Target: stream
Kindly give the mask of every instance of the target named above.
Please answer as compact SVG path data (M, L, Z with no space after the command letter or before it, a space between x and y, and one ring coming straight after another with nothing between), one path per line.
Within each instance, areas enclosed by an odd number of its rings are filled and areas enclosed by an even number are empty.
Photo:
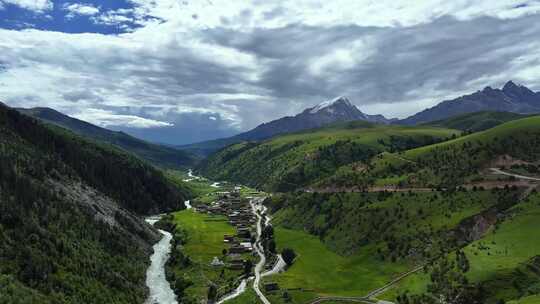
M151 264L147 270L146 279L146 285L148 286L150 293L149 297L145 302L145 304L178 304L175 294L171 288L169 283L166 278L165 271L165 265L169 257L171 246L172 235L168 232L162 230L158 230L163 236L161 240L153 246L154 253L150 256ZM160 216L153 216L146 218L146 222L153 225L162 217Z

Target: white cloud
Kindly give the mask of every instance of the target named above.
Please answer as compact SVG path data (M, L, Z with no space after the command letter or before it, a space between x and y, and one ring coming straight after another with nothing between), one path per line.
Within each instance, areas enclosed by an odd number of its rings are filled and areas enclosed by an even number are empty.
M374 39L370 37L362 37L364 38L349 42L348 42L343 45L337 45L326 53L313 59L309 67L311 73L317 76L321 76L328 75L332 72L337 71L342 73L356 66L373 54L376 50Z
M63 10L68 11L66 18L73 18L78 15L85 16L90 16L98 14L101 10L99 8L92 5L79 3L65 3L63 6Z
M526 5L515 6L516 1L504 0L453 1L433 0L326 1L318 0L235 1L229 0L196 1L156 0L129 0L135 7L105 11L98 7L73 2L63 6L70 14L90 16L94 22L124 28L133 24L143 26L118 35L72 34L36 30L14 31L0 30L0 64L7 66L0 74L0 98L15 106L50 106L103 125L167 126L176 114L196 113L208 122L214 118L238 130L250 128L259 123L296 112L332 96L346 94L369 113L383 113L389 116L405 116L448 97L505 80L511 75L538 84L538 43L522 49L527 40L504 41L520 34L524 29L531 32L523 36L538 40L539 27L529 20L529 26L514 26L510 23L526 15L539 12L539 1L526 1ZM0 0L0 3L13 3L35 11L52 9L51 1ZM492 28L480 22L462 30L458 24L481 17L488 16L509 20ZM524 55L523 60L509 60L498 66L499 58L512 58L513 54ZM442 83L415 83L431 78L444 79ZM477 67L486 69L468 78ZM476 58L476 67L466 65ZM442 46L452 45L451 50ZM448 15L454 17L436 19Z
M110 10L98 15L91 17L92 21L97 24L110 25L121 25L125 23L138 23L137 20L132 17L134 13L134 9L118 9L114 10Z
M540 12L540 0L526 0L518 2L514 0L456 0L452 1L442 0L380 0L376 1L370 0L300 0L248 1L214 0L210 1L144 0L132 0L136 5L135 10L139 16L150 15L169 21L174 20L182 28L204 28L225 27L244 30L256 27L277 28L292 24L304 24L314 26L332 26L353 24L363 26L411 26L428 22L445 15L453 16L465 20L482 16L489 16L501 18L516 18L529 14Z
M126 115L116 114L111 111L90 108L77 113L72 114L71 116L94 124L105 128L119 126L130 128L140 128L138 129L148 128L169 127L174 125L171 123L149 119L133 115Z
M2 3L15 5L21 7L21 8L33 11L37 13L42 13L46 11L51 10L54 6L52 1L50 0L0 0L0 9L2 5Z
M156 109L154 113L164 115L169 112L218 114L236 128L243 122L236 106L228 105L229 100L252 100L263 97L255 94L247 94L243 91L233 92L233 84L242 86L243 78L250 78L257 66L252 55L244 55L236 50L218 46L214 50L208 45L188 39L180 45L181 36L159 35L143 32L116 36L96 34L71 34L34 30L12 31L0 30L0 62L9 62L8 70L0 74L0 98L15 106L48 106L63 111L71 111L77 108L121 107L135 109L152 106ZM207 67L214 69L216 75L206 75ZM229 83L231 77L238 77L238 81ZM244 68L244 63L253 67ZM66 94L74 91L78 94Z

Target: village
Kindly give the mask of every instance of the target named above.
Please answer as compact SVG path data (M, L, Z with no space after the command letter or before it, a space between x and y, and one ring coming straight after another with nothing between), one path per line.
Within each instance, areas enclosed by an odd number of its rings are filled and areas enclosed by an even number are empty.
M228 192L218 192L219 196L217 200L209 205L204 204L196 206L195 209L197 212L215 215L222 215L227 217L228 221L236 230L236 234L232 235L227 234L223 235L223 242L227 245L226 254L228 262L221 261L218 257L215 257L211 264L213 266L225 266L232 270L240 270L244 269L246 262L246 254L253 255L253 244L256 238L252 234L252 229L256 222L256 218L252 211L251 207L248 200L242 199L238 190Z
M242 198L238 188L232 191L228 192L218 192L218 199L210 204L202 204L193 208L198 212L213 215L217 215L226 216L229 224L235 228L236 234L227 234L223 235L223 242L228 248L224 250L225 260L221 260L215 256L210 265L214 267L225 267L231 270L244 271L244 274L251 275L251 268L254 264L249 257L258 257L254 247L257 238L255 226L257 222L257 218L248 199ZM267 292L279 289L276 283L265 283L263 287ZM265 265L265 270L270 270L277 260L275 256L271 256L271 262Z

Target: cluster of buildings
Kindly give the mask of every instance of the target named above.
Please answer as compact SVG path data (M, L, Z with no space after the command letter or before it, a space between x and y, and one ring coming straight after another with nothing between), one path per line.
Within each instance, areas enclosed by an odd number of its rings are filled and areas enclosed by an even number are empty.
M241 199L239 188L235 188L233 192L218 192L219 198L214 202L209 205L201 205L196 207L198 212L217 215L223 215L227 217L228 221L236 230L236 234L225 234L223 237L224 244L228 245L227 254L227 263L223 262L216 256L211 263L212 266L217 267L223 266L233 270L245 270L247 261L244 254L251 254L255 255L253 243L256 236L252 231L256 224L257 218L253 213L249 202ZM273 282L266 282L263 286L265 292L274 292L279 290L278 284ZM271 263L265 266L267 270L272 268ZM278 261L273 257L274 262Z
M205 205L197 206L197 211L210 214L223 215L227 217L230 224L236 229L236 233L231 235L227 234L223 236L223 242L228 245L227 254L229 257L228 268L238 270L243 269L245 261L241 259L241 255L246 253L250 254L253 252L252 235L252 228L256 222L256 218L252 211L251 207L247 201L241 199L239 191L236 190L232 192L219 192L219 197L216 201L209 205ZM222 265L215 261L211 265L219 266Z

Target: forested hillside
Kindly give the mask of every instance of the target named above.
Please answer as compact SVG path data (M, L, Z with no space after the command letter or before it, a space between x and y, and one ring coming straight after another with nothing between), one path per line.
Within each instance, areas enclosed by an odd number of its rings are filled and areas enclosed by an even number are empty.
M464 300L451 303L495 303L491 295L481 290L485 286L490 286L489 274L482 273L483 260L491 256L482 251L484 247L495 247L495 244L481 241L485 236L511 218L511 213L519 208L524 189L513 187L503 187L499 189L415 192L331 193L293 193L274 196L265 203L273 212L274 224L278 227L276 239L278 246L293 248L299 255L298 261L285 273L269 278L266 282L277 282L283 289L290 288L290 301L285 301L276 296L272 297L272 303L305 303L318 296L335 295L361 297L389 282L400 274L416 269L416 274L382 297L395 303L438 303L435 299L453 292L461 293ZM462 248L470 244L476 244L472 250L480 250L485 257L477 264L473 264L474 254L468 251L464 255ZM482 278L473 284L462 280L467 273L466 264ZM540 278L531 277L527 283L521 282L522 287L540 282ZM520 262L534 256L534 252L529 251L520 255ZM498 246L490 254L499 253L504 247ZM305 290L295 290L294 286L302 286ZM519 242L520 246L528 246L524 243ZM454 261L457 254L460 261ZM425 272L418 266L425 266Z
M384 289L371 296L401 304L423 304L440 303L439 299L446 299L450 303L521 303L519 299L539 294L540 277L538 273L540 249L531 231L538 220L540 197L538 193L540 145L540 116L510 121L487 130L463 136L443 142L402 151L379 153L370 159L343 166L335 174L302 191L274 195L265 202L273 214L273 223L278 227L276 239L278 246L294 248L301 259L285 273L270 278L265 282L277 282L282 289L295 287L301 284L308 291L290 291L289 302L302 303L319 296L335 295L360 297L380 288L400 275L410 272L403 280L393 283L391 288ZM287 303L279 297L272 296L273 303ZM327 265L334 265L331 271Z
M383 151L400 151L439 142L456 136L459 132L454 130L428 127L409 127L376 125L365 122L357 121L346 123L338 124L327 127L278 137L262 142L246 142L233 145L223 149L211 156L200 165L199 170L202 174L217 180L229 180L273 191L288 191L300 188L310 184L334 173L336 169L344 165L356 162L365 162Z
M131 212L143 213L156 212L180 208L187 195L167 182L159 171L131 156L108 146L100 146L60 129L46 127L41 123L4 106L0 107L0 303L142 303L146 297L145 273L152 244L159 238L157 233Z
M396 153L383 153L372 159L359 171L355 166L345 166L339 169L335 175L320 183L319 187L346 188L353 187L357 190L364 190L374 186L395 186L401 188L453 188L472 181L480 183L490 181L485 179L486 171L491 166L522 166L526 169L534 170L536 162L540 156L540 116L527 118L511 121L488 130L468 135L449 141Z
M275 216L275 222L287 228L303 230L317 236L332 250L344 255L349 255L367 248L382 261L393 261L407 259L421 261L432 258L456 248L473 236L456 233L449 233L464 225L463 220L491 208L503 210L517 202L517 189L505 189L494 191L473 191L410 193L378 192L374 193L295 193L278 195L267 201Z
M161 171L156 169L133 156L110 145L93 142L62 128L44 124L35 119L31 118L16 111L2 107L2 127L14 133L37 150L51 158L60 160L77 174L85 182L118 201L126 208L141 213L154 213L182 208L184 199L190 195L189 190L174 186L166 180Z

